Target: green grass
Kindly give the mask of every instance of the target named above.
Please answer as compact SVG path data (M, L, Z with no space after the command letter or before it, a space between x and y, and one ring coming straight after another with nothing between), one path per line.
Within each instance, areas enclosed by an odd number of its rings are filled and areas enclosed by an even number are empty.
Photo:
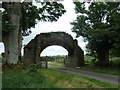
M21 66L18 66L14 67L12 69L8 69L4 70L3 74L2 81L3 88L116 88L119 86L111 84L99 81L98 80L92 79L85 77L77 75L70 74L61 72L55 70L49 69L43 69L45 68L38 69L36 73L34 72L35 73L31 73L30 74L29 69L22 69L22 67Z
M104 66L98 66L93 63L92 64L92 59L94 59L90 56L85 56L85 63L86 65L82 67L80 67L80 70L84 70L96 72L101 73L111 74L116 75L120 75L120 68L118 68L118 67L120 63L120 57L116 57L110 58L110 64L111 65L107 66L102 67Z
M103 73L115 75L120 75L119 70L120 72L120 69L118 68L109 67L105 67L97 66L93 64L89 64L91 65L87 65L79 68L81 69L79 70L85 70L94 72Z
M59 62L60 63L56 62L48 62L49 65L56 66L64 66L64 64Z

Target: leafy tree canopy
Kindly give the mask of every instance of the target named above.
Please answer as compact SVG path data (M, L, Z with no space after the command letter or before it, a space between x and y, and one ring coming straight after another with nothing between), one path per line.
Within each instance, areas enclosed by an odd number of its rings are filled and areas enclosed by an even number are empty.
M29 2L24 2L22 3L21 4L21 13L22 13L20 25L21 27L22 32L23 30L23 36L26 36L30 34L31 33L30 29L31 27L35 27L35 24L39 21L51 21L49 22L57 21L62 14L63 14L67 11L63 8L65 7L60 3L54 2L41 2L41 6L39 9L38 7L33 5L32 2L28 3ZM4 34L8 33L9 31L14 29L15 25L14 27L10 21L9 15L8 4L8 3L4 2L3 1L2 5L5 10L4 10L3 14L2 18L3 17L2 23L3 29L2 29ZM13 4L14 6L14 3L9 3L9 4Z
M78 14L77 19L72 22L71 25L73 25L72 31L76 33L77 35L77 37L82 36L83 36L86 41L90 41L89 42L87 46L89 50L95 51L104 47L105 48L109 48L109 49L113 47L119 42L120 36L120 3L118 2L99 2L93 3L93 2L88 4L88 8L86 8L86 4L84 1L83 3L79 2L74 2L75 6L76 6L75 9L76 13Z

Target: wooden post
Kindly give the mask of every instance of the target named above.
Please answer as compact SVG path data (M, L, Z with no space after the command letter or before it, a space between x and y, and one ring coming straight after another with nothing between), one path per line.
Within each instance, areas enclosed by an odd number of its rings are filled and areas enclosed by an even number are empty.
M45 64L45 68L48 68L47 57L46 55Z

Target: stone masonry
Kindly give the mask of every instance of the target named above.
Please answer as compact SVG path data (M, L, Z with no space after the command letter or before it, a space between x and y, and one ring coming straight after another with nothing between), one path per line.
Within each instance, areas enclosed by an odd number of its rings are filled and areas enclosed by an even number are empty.
M78 46L78 43L76 39L74 41L72 37L70 37L72 36L64 32L51 32L49 33L41 33L37 35L36 36L36 37L29 42L24 48L24 62L26 65L33 64L39 64L41 63L40 56L41 52L46 48L49 46L54 45L58 45L64 47L68 52L68 56L66 60L65 61L65 66L72 67L76 67L83 66L84 64L84 53L82 49Z

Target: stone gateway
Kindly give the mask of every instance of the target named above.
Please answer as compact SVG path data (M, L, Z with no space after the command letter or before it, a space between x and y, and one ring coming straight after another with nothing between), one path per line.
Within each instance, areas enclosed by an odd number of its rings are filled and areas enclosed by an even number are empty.
M84 53L82 49L78 46L78 43L76 39L74 40L71 35L68 34L64 32L52 32L48 33L41 33L37 35L36 36L36 37L29 42L24 48L24 62L26 65L33 64L39 64L41 63L40 56L41 52L46 48L49 46L54 45L58 45L64 47L68 52L68 56L65 60L65 66L70 67L76 67L83 66L84 64Z

